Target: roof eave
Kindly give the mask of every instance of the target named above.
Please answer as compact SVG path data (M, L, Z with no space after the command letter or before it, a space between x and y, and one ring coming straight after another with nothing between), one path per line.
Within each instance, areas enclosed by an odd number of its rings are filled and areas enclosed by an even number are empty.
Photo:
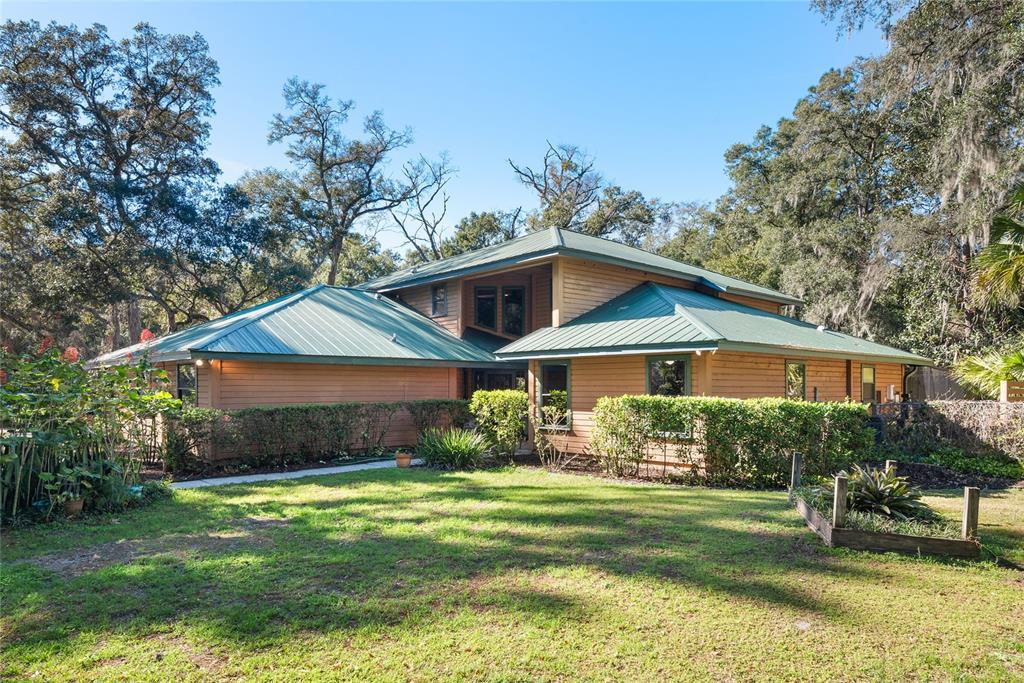
M384 365L430 367L485 368L506 368L511 365L504 360L496 359L492 361L482 360L426 359L412 358L337 356L253 353L219 352L192 350L191 359L211 359L234 360L252 362L270 362L303 363L337 365Z
M530 263L557 255L559 251L555 248L548 248L540 251L474 266L449 270L438 273L402 280L396 283L379 286L374 286L372 281L360 284L355 288L373 292L380 292L384 293L421 285L472 275L477 273Z
M912 365L935 366L934 362L930 359L905 352L899 352L892 354L888 354L861 352L848 352L814 349L805 347L781 345L763 344L748 342L738 342L722 341L719 345L720 350L727 351L747 352L780 355L798 355L802 357L883 362L888 362Z
M700 352L707 351L715 351L718 347L716 343L702 342L693 343L675 343L648 345L635 345L616 347L589 347L574 349L569 348L536 350L517 352L503 352L499 350L494 354L500 358L512 360L533 360L557 358L589 357L652 354Z

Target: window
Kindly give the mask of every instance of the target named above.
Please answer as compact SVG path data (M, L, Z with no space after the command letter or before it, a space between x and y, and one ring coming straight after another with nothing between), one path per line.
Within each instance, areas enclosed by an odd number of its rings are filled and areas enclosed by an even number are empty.
M786 361L785 366L785 398L795 400L806 400L806 366L804 362Z
M868 402L872 402L876 400L875 391L875 385L876 381L875 374L875 368L872 366L861 366L861 389L862 401Z
M497 313L496 302L496 287L475 287L475 315L474 320L476 325L491 329L496 329L496 317Z
M524 329L525 293L524 287L504 287L502 291L502 325L504 333L509 335L522 336Z
M687 396L691 394L690 359L686 356L679 357L665 357L649 358L647 362L647 394L663 396ZM655 435L670 441L690 439L692 434L691 424L688 418L669 411L657 419L651 426Z
M540 365L538 392L537 390L539 415L544 427L552 429L569 429L571 422L571 412L569 408L569 364L567 360L558 362L545 362Z
M657 358L648 360L648 374L647 383L648 393L653 395L674 396L685 396L690 394L689 359L684 357L682 358Z
M177 398L184 400L188 400L194 404L198 387L198 378L196 369L193 364L177 364L177 371L176 381L177 393Z
M431 314L433 317L442 316L446 316L448 313L447 288L446 284L432 286L431 291Z

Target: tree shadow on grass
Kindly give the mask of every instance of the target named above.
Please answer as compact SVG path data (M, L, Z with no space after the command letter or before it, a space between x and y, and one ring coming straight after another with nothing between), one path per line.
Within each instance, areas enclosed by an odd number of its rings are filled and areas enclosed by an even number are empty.
M807 545L806 532L779 495L591 484L552 479L550 485L484 483L472 477L420 473L398 481L393 474L366 472L356 479L320 480L324 498L310 502L287 499L311 483L290 481L268 486L236 486L221 492L235 502L196 505L196 500L168 506L168 512L189 516L189 533L149 541L155 545L124 561L100 563L75 577L28 564L16 564L4 593L12 617L5 637L11 646L45 650L72 633L148 633L178 621L201 625L203 633L232 645L257 648L286 640L298 632L362 632L441 621L460 610L499 611L521 620L582 619L601 606L592 599L536 584L548 571L582 571L641 580L647 586L674 585L738 599L762 608L780 607L854 622L837 603L786 580L793 573L823 580L830 576L872 576L873 569L840 561ZM234 531L220 536L207 530L223 527L230 515L237 515ZM282 520L280 524L246 524L253 518ZM244 500L252 496L267 498L263 503Z

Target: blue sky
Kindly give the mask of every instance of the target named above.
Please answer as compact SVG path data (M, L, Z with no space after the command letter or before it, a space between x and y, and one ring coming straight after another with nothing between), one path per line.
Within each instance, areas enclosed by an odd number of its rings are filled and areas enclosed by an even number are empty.
M331 95L357 101L357 118L379 108L391 126L412 126L416 139L413 151L431 156L446 150L461 173L451 185L450 217L453 222L471 211L536 206L533 197L516 184L506 159L537 164L547 141L579 144L597 158L597 168L617 184L666 200L713 200L728 188L722 155L731 144L751 139L757 128L786 116L824 71L885 50L883 38L874 30L841 37L803 2L598 4L275 3L24 3L3 1L0 17L80 24L103 23L116 38L127 34L135 23L147 20L163 32L202 32L221 68L210 150L230 181L249 168L286 164L280 147L266 144L267 122L282 107L281 86L292 75L326 84ZM397 245L399 237L382 235L386 244Z

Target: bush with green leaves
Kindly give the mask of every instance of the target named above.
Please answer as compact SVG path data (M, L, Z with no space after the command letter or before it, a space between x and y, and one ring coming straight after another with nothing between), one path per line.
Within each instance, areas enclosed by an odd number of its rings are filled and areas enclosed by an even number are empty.
M865 468L855 463L848 474L840 473L848 477L847 510L881 515L899 520L927 520L933 518L935 514L921 499L922 495L918 489L911 487L906 477L897 476L893 467L885 468Z
M993 453L972 455L965 452L961 449L953 447L937 448L918 460L923 463L938 465L963 473L1020 480L1024 478L1024 466L1019 462L998 455Z
M601 397L595 408L591 450L610 474L633 477L644 461L673 459L690 468L691 476L696 482L714 485L765 487L784 487L789 481L792 453L802 453L804 472L808 475L825 475L852 463L873 444L873 432L868 426L869 412L864 404L812 402L770 398L744 400L702 397L642 396Z
M494 448L496 455L511 459L519 445L525 439L529 402L527 392L513 389L506 390L483 390L474 392L470 402L469 409L476 421L477 428Z
M0 350L0 515L6 521L30 509L82 498L86 510L111 506L137 484L143 464L158 460L160 448L160 418L180 409L180 403L164 390L167 373L152 366L143 357L136 365L88 370L73 357L61 356L55 348L44 349L37 355L16 355Z
M474 469L480 467L484 462L490 446L486 438L474 431L457 428L440 429L430 428L421 434L417 448L417 452L426 465L443 469Z
M257 407L228 411L205 408L187 408L172 416L169 422L164 461L165 469L172 472L201 472L209 469L217 461L232 462L253 467L280 467L348 456L354 452L375 456L385 454L385 440L396 415L407 410L419 433L431 427L445 427L465 419L467 402L445 399L403 402L347 402L327 404L303 404Z

